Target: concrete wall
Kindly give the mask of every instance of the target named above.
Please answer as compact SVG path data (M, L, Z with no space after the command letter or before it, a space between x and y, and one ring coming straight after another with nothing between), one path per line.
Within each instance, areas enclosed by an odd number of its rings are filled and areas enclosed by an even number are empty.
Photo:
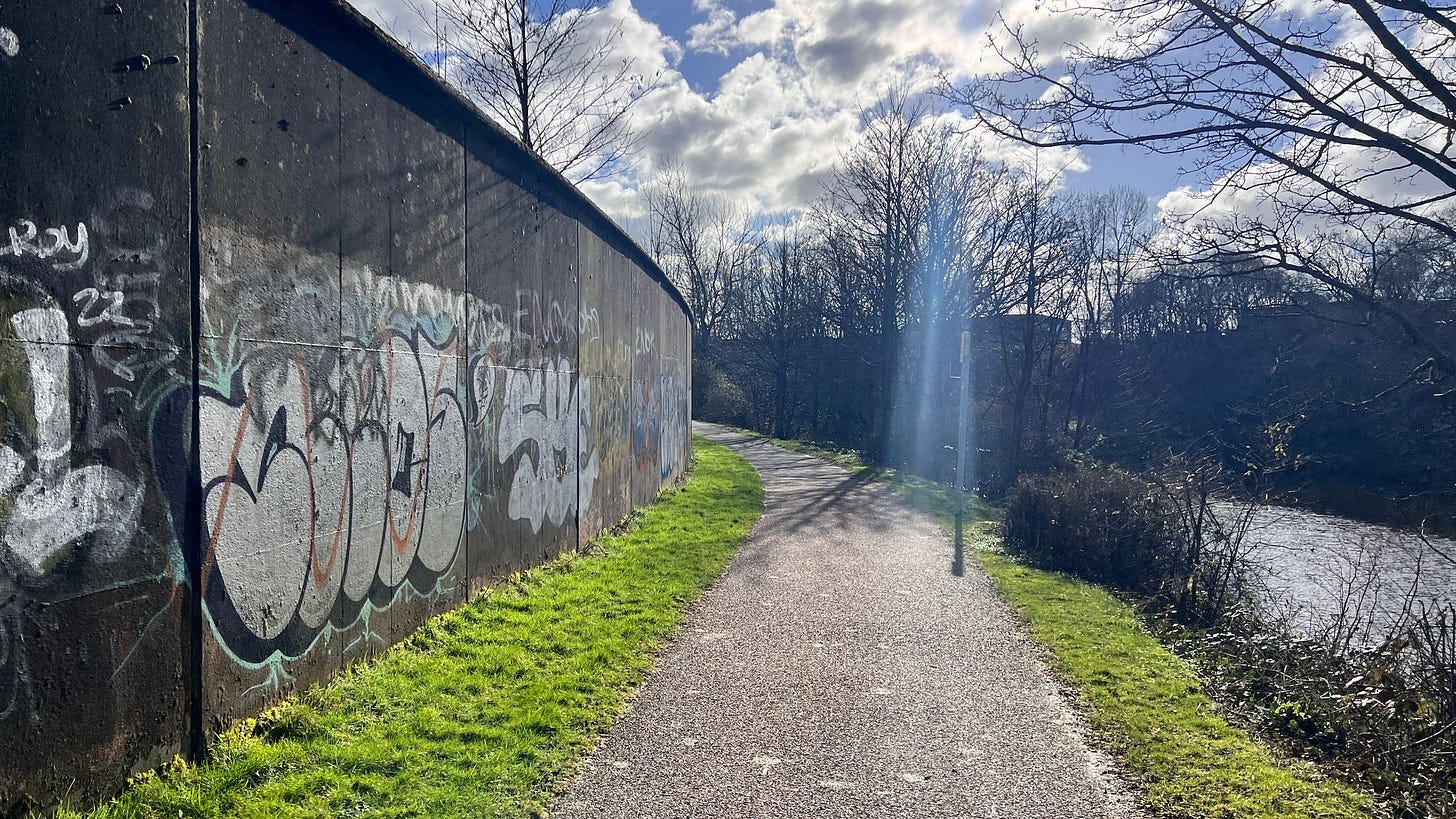
M0 811L97 795L178 753L196 754L215 731L400 639L425 620L512 573L582 544L682 474L689 455L690 322L685 305L654 265L590 204L336 0L133 0L115 7L86 0L11 0L0 7L0 151L8 160L0 188L0 238Z

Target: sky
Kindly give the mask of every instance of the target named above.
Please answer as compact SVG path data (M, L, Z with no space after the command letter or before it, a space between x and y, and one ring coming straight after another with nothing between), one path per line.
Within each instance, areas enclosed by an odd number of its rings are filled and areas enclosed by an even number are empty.
M860 113L893 87L927 90L943 75L962 81L985 71L988 61L987 35L998 17L1026 23L1049 45L1098 37L1094 22L1049 18L1036 0L609 0L600 13L622 27L617 47L646 73L659 75L659 85L633 109L633 125L645 133L635 175L582 184L583 191L618 221L629 226L643 217L638 184L666 162L677 163L700 188L722 194L767 219L790 217L809 205L836 161L853 143L861 127ZM1100 190L1127 184L1157 201L1184 182L1176 160L1130 148L1043 152L1039 165L1065 169L1063 184L1072 190ZM359 9L404 42L422 52L432 42L406 0L351 0ZM990 148L1026 161L1024 149L1003 144Z

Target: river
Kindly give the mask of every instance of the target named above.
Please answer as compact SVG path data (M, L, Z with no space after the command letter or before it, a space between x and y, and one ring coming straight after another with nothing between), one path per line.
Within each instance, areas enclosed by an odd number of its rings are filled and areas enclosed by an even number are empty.
M1456 604L1456 540L1432 537L1425 539L1414 533L1340 517L1277 506L1260 506L1253 510L1245 542L1270 605L1289 618L1296 631L1315 637L1335 625L1352 632L1354 645L1378 641L1398 617L1408 598L1434 606Z

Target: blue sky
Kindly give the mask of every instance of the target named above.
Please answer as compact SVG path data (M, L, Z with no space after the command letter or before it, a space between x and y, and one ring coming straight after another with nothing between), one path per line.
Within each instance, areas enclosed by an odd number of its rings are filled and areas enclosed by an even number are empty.
M1082 151L1089 166L1085 171L1068 175L1066 182L1068 188L1075 190L1098 190L1123 185L1139 190L1155 200L1187 178L1180 170L1181 160L1133 148L1107 147ZM637 0L634 4L641 16L659 27L664 33L685 44L690 40L689 29L706 21L707 13L686 0ZM742 49L735 53L723 54L687 47L677 68L693 88L706 93L715 92L721 77L748 55ZM726 2L722 4L742 16L774 6L769 0L750 0L746 2ZM947 6L963 5L962 17L979 17L977 3L947 3Z
M695 8L693 3L686 0L638 0L634 4L641 16L658 26L664 33L682 43L688 42L688 29L705 21L707 14ZM698 49L684 48L683 56L678 65L678 69L693 88L710 94L717 89L719 79L745 55L728 55ZM764 2L728 3L742 15L767 8L772 3Z
M633 121L646 133L638 176L584 184L583 189L617 219L629 224L642 215L637 182L671 160L705 189L718 192L769 218L787 216L808 205L839 155L853 144L859 129L859 112L891 87L930 88L941 73L964 80L988 70L986 38L997 15L1026 26L1053 49L1062 43L1094 41L1103 34L1095 21L1047 15L1040 0L981 0L971 3L942 0L608 0L599 14L622 28L617 48L647 73L660 72L661 84L636 110ZM1042 152L1041 167L1068 167L1063 183L1073 190L1095 190L1123 184L1143 192L1155 202L1179 185L1178 160L1131 149L1110 148L1083 152ZM404 0L351 0L407 44L426 42ZM988 145L988 152L1024 162L1024 150L1004 143Z

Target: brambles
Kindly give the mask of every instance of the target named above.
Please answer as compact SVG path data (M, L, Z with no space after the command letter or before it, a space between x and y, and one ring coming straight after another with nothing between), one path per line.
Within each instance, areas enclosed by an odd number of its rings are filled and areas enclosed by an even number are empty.
M1231 622L1218 629L1173 631L1163 622L1173 650L1193 665L1209 690L1247 720L1284 738L1299 754L1331 765L1383 797L1392 815L1403 818L1456 816L1456 651L1456 612L1450 607L1422 612L1402 633L1378 645L1340 653L1325 641L1298 637L1275 626L1252 620Z

